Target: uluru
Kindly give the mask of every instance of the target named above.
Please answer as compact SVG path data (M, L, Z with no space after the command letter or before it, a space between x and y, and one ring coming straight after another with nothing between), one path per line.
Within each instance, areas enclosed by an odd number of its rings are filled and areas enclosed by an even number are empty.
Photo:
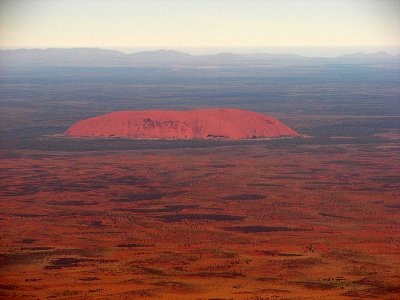
M164 110L119 111L106 114L79 121L71 126L64 134L71 137L90 137L94 138L113 137L140 139L213 139L217 138L228 139L251 139L262 138L293 137L301 135L273 117L260 113L234 108L214 108L210 109L201 109L184 111Z

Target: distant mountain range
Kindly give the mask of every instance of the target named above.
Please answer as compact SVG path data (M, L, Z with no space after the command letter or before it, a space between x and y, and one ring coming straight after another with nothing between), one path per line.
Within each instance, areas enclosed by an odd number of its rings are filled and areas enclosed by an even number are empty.
M308 57L292 54L253 53L249 54L221 53L213 55L193 55L173 50L167 50L145 51L128 54L119 51L96 48L51 48L47 49L32 49L0 50L0 66L113 66L160 66L183 65L194 65L192 66L212 65L283 64L281 63L294 64L303 63L307 64L312 63L355 63L378 64L390 64L395 63L397 66L400 62L400 55L391 55L385 52L378 52L370 54L360 53L348 54L330 58L314 57Z

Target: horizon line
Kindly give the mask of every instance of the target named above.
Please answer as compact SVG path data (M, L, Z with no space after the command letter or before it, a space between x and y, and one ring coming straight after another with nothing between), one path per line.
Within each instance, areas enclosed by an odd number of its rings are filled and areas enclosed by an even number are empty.
M351 54L368 54L385 53L392 56L400 55L400 46L365 46L353 47L349 46L331 47L332 46L300 47L296 46L290 47L225 47L172 47L153 47L149 46L137 47L112 47L90 46L82 46L77 47L0 47L0 51L32 50L66 49L88 49L111 50L119 52L123 54L132 54L149 51L174 51L192 55L194 56L211 55L215 55L224 53L237 54L237 55L260 54L295 55L307 57L334 57ZM299 50L306 50L310 51L315 50L348 50L348 51L341 53L320 55L310 55L288 51L296 49ZM235 50L250 50L247 52L235 52ZM208 50L208 52L198 52L201 50ZM278 52L271 52L267 50L275 50ZM255 50L264 50L260 52L255 52ZM181 52L186 50L188 52Z

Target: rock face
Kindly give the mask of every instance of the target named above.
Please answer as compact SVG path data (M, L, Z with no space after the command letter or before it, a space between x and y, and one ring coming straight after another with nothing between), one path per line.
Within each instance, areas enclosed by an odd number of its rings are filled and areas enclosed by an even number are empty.
M217 108L213 109L205 109L186 111L156 110L140 111L119 111L83 120L72 125L65 133L67 136L78 137L116 137L142 139L207 139L211 138L242 139L265 138L289 136L299 136L299 134L273 117L258 113L239 109L227 108Z

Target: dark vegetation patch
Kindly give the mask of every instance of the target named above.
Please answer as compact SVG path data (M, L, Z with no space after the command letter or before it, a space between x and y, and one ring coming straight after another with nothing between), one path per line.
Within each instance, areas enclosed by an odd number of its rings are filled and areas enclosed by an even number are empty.
M110 201L117 202L130 202L148 200L156 200L161 199L168 196L168 194L164 193L134 193L136 194L131 194L127 195L123 198L112 200Z
M38 240L36 239L24 239L20 242L27 244L31 244L35 242L36 241Z
M158 287L168 288L172 288L174 291L185 292L189 292L194 291L196 290L194 285L188 283L173 281L159 281L151 284Z
M18 288L18 286L17 285L7 284L0 284L0 289L7 290L14 290Z
M374 200L376 201L371 201L372 204L384 204L384 201L382 200Z
M221 198L223 200L231 200L235 201L248 200L257 200L264 199L268 196L265 195L257 194L241 194L237 195L232 195Z
M289 290L279 289L269 288L264 289L260 290L260 292L271 293L290 293L290 291Z
M197 208L200 206L198 205L169 205L159 208L151 208L147 209L137 208L129 209L121 208L115 209L113 210L120 211L126 211L138 213L155 213L174 212L178 212L184 209L192 209Z
M344 160L332 160L324 162L325 165L338 164L354 165L358 165L363 166L361 165L368 166L370 165L368 164L352 160L346 160L342 159Z
M393 204L389 205L385 205L386 208L396 209L400 209L400 204Z
M281 187L285 186L284 184L272 183L248 183L247 186L260 187Z
M183 192L163 193L157 192L153 192L149 193L134 193L126 195L122 198L110 200L113 202L132 202L148 200L158 200L167 197L172 197L181 195Z
M334 282L322 282L316 281L314 282L297 282L297 284L301 285L306 288L308 289L315 290L323 290L332 289L337 287L337 284Z
M164 207L165 208L151 208L147 209L135 208L129 209L131 208L120 208L112 209L116 211L121 211L137 213L157 213L170 212L174 211L169 209Z
M97 228L105 227L107 225L105 225L101 222L103 221L95 220L90 222L89 221L88 226L92 227Z
M311 229L295 228L284 227L264 226L240 226L236 227L228 227L224 228L225 230L232 231L247 233L268 232L273 232L290 231L294 232L307 231L311 231Z
M317 173L318 172L320 171L310 170L297 170L299 171L286 172L282 174L287 175L313 175Z
M293 206L293 203L288 202L284 201L275 201L271 203L275 206L278 206L289 207Z
M217 175L224 174L221 172L208 172L204 173L196 175L191 176L191 179L194 180L205 178ZM189 183L191 183L190 181Z
M283 253L277 250L257 250L256 253L268 256L288 257L299 257L304 255L292 253Z
M224 210L223 208L215 207L204 207L201 209L205 210L214 211L224 211Z
M141 270L147 274L162 276L168 275L162 270L152 268L144 267L139 267Z
M88 180L84 180L77 182L71 182L59 180L47 180L45 184L42 184L40 189L41 191L56 192L86 192L91 191L95 189L101 189L105 188L104 184L100 183L98 183Z
M295 259L285 260L284 262L284 266L287 268L301 268L314 266L322 264L324 262L320 259L312 258L303 258L299 259Z
M349 261L356 261L360 259L367 259L367 257L365 253L358 251L346 249L335 249L325 254L326 257L337 259L341 259Z
M0 153L0 157L3 159L18 159L24 157L21 154L17 153L10 152L6 152L1 154Z
M99 292L105 290L103 289L89 289L88 292L90 293L94 293Z
M84 278L80 278L79 280L84 281L96 281L100 279L97 277L82 277Z
M161 218L166 222L178 222L184 220L204 220L223 221L228 221L243 220L247 217L243 216L228 215L222 214L176 214L174 215L168 215L160 217Z
M47 266L45 266L45 269L60 269L65 268L76 267L80 266L81 263L103 263L114 262L115 260L92 259L83 258L67 257L66 257L62 257L64 258L59 258L51 261L51 265Z
M179 282L167 281L159 281L161 282L156 282L151 284L155 286L170 287L187 287L191 285Z
M127 244L121 244L117 245L117 247L124 248L132 248L149 247L154 247L154 243L153 245L143 244L129 243Z
M320 213L318 214L324 217L340 218L341 219L353 219L350 217L346 216L342 216L333 214L325 213Z
M150 182L147 178L134 176L123 176L115 178L114 178L111 180L113 183L129 185L142 185L147 184ZM109 180L106 182L110 182Z
M22 252L10 253L0 254L0 267L3 266L13 265L18 264L25 264L23 265L29 264L33 262L36 263L41 260L49 256L55 252L51 251L33 251L31 252Z
M24 186L18 186L17 189L13 190L6 189L9 187L3 187L3 189L2 194L6 196L23 196L32 195L37 193L40 191L39 187L27 184L26 182Z
M229 168L236 167L236 165L234 164L209 164L211 165L207 165L204 167L217 168Z
M354 283L354 284L371 287L370 288L372 289L370 291L377 295L381 295L391 293L396 293L396 294L400 293L400 284L398 285L390 285L374 279L369 277L366 277L352 283Z
M400 294L400 286L387 285L383 283L376 282L375 284L370 284L360 283L361 285L368 286L367 288L358 289L354 289L343 294L345 296L355 298L380 298L384 295L391 294ZM392 299L398 299L396 298L389 298Z
M51 247L22 247L21 250L28 251L45 251L52 250L55 248Z
M135 290L123 292L119 295L123 296L119 299L134 299L146 297L153 297L154 295L151 290L147 290L141 289L143 290Z
M245 277L245 275L241 273L234 271L230 272L219 272L221 273L213 272L202 272L191 274L188 276L200 277L213 278L211 277L226 278L230 278Z
M292 176L286 175L288 176L282 175L278 175L276 176L268 176L268 179L275 180L303 180L306 178L303 176Z
M94 260L90 259L86 259L69 257L65 257L63 258L59 258L52 261L51 260L51 265L45 267L45 269L58 269L70 267L78 267L80 263L85 262L90 262Z
M67 289L65 290L53 292L53 297L54 295L56 299L57 298L62 297L62 298L66 297L66 299L77 298L75 297L83 292L76 290L71 290Z
M40 217L47 217L47 215L36 214L32 214L27 213L23 214L14 214L14 216L21 217L33 218Z
M375 182L391 183L395 184L400 182L400 176L387 176L383 177L374 177L373 180Z
M180 211L184 209L194 209L199 207L199 205L185 204L178 204L174 205L170 205L164 206L167 208L171 210L172 211Z
M270 281L274 281L281 280L280 278L274 277L260 277L255 280L265 282Z
M43 279L37 278L28 278L24 280L26 281L24 282L35 282L40 281Z
M103 214L101 211L89 210L75 210L77 211L69 210L63 210L65 211L60 211L56 214L58 214L58 216L63 216L70 217L74 216L79 217L91 217L96 216L96 217Z
M96 205L99 203L97 202L87 202L79 200L73 200L69 201L55 201L47 202L47 205L62 206L79 206L92 205Z

